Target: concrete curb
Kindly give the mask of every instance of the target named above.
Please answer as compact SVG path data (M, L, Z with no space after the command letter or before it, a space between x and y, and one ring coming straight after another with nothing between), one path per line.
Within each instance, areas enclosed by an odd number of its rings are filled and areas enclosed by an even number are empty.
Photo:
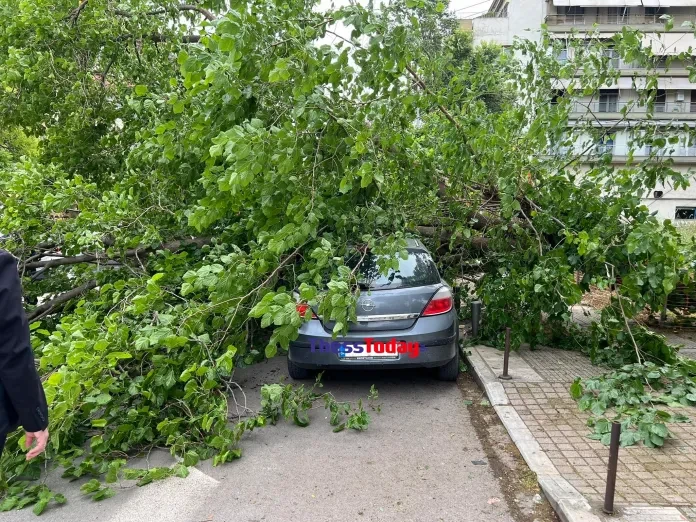
M520 416L510 404L508 397L503 386L473 347L466 355L475 379L484 390L490 402L530 469L536 473L538 482L545 495L563 522L601 522L600 518L592 513L592 509L588 501L567 480L562 477L552 462L542 449Z

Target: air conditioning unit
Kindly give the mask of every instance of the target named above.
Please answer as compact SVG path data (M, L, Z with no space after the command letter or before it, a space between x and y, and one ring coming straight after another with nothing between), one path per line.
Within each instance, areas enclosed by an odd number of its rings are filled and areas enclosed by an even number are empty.
M684 90L677 90L676 93L676 101L679 102L683 102L685 99L685 95Z

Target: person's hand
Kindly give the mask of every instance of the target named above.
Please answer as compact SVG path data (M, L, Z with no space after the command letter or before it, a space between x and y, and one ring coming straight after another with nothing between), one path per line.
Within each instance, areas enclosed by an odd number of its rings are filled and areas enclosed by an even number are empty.
M25 447L30 448L36 441L36 445L26 454L26 460L30 460L41 454L45 449L48 441L49 435L48 429L37 432L26 432L26 438Z

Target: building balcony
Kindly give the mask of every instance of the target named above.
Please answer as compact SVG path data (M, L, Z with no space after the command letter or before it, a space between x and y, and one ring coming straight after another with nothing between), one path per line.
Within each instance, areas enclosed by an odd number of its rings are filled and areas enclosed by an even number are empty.
M551 14L546 17L546 23L550 31L568 31L572 29L584 30L591 30L598 29L603 32L618 32L622 26L638 26L644 31L657 31L664 30L665 20L659 15L633 14L625 15L567 14ZM685 22L696 23L696 15L673 15L672 19L674 24L672 32L692 32L693 28L688 26L682 27Z
M608 101L597 101L589 103L577 102L572 103L569 118L577 120L581 119L617 120L623 119L632 120L646 119L649 109L648 105L639 106L636 101L623 102L606 100ZM681 101L683 102L653 102L651 109L651 120L696 120L696 102Z
M621 77L646 76L649 74L656 75L661 77L688 78L691 72L683 61L676 61L668 65L665 61L660 61L649 67L644 64L633 62L627 62L618 58L610 58L609 65L614 69L619 69ZM559 58L559 62L564 65L567 61L567 58ZM580 76L584 73L580 70L575 73L575 76ZM687 88L691 89L691 85Z
M696 146L679 146L675 147L669 146L662 149L652 148L648 146L641 148L631 148L627 146L619 146L609 143L597 144L592 152L579 157L579 161L584 163L596 161L606 155L611 155L611 162L619 164L626 163L632 151L632 163L643 161L651 157L657 161L667 159L671 159L674 164L696 164ZM559 156L566 157L570 153L572 154L570 147L557 147L552 153L553 156Z

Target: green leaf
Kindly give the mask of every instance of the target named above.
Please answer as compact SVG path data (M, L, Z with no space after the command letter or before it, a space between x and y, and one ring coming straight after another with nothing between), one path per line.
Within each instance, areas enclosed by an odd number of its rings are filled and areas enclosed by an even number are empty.
M189 475L189 471L186 465L182 464L178 464L174 466L174 475L180 478L185 478Z
M95 492L99 490L101 486L100 482L96 479L91 479L91 480L81 486L80 490L84 493L88 494L91 493Z
M183 462L185 466L194 466L198 463L199 459L198 453L192 450L190 450L185 453Z
M307 415L302 416L301 417L300 412L296 411L295 412L293 416L293 420L296 425L302 427L307 427L309 424L309 419Z
M129 359L133 358L131 354L127 352L113 352L107 355L110 360L116 360Z
M136 96L143 96L147 94L148 92L148 87L145 85L136 85L134 89Z
M100 405L104 405L110 402L112 398L110 394L106 393L101 393L94 398L95 402Z
M96 493L92 497L94 501L99 501L107 499L113 497L116 493L114 490L108 487L105 487L101 489Z
M34 514L38 516L42 514L49 502L49 499L45 498L43 499L39 499L34 506L33 511Z

